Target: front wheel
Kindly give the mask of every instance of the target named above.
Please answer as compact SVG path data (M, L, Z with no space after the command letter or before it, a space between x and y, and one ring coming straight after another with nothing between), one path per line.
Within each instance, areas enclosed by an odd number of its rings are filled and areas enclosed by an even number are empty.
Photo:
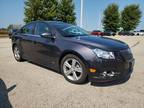
M66 80L72 83L77 84L81 84L86 82L87 76L87 69L85 65L82 60L78 57L74 55L70 54L68 55L67 55L62 59L61 64L61 71Z
M21 61L23 60L21 56L20 50L19 49L17 45L16 44L13 48L13 52L14 56L15 59L20 62Z

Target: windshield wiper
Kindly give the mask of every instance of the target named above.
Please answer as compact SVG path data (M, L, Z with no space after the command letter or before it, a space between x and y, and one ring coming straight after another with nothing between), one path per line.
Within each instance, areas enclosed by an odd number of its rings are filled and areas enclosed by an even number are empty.
M63 37L73 37L84 36L88 36L88 34L80 34L78 35L66 35Z
M63 37L76 37L80 35L78 35L66 35Z

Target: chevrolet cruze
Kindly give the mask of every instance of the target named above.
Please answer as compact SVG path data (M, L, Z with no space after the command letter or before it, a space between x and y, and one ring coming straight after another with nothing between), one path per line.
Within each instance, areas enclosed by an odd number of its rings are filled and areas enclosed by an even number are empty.
M87 80L94 82L107 82L130 77L133 70L134 63L134 59L131 51L128 45L123 42L117 40L111 39L104 37L100 37L89 35L89 33L77 26L58 21L34 21L24 26L16 33L12 37L12 48L14 55L15 59L18 61L28 60L29 61L40 65L45 66L56 71L61 72L66 80L72 83L79 84L83 83Z

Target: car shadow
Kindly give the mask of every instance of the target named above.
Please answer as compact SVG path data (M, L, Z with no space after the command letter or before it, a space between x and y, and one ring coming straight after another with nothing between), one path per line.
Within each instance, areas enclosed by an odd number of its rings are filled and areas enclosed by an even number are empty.
M27 62L40 67L51 71L56 73L60 75L62 75L61 72L50 68L40 64L32 62L33 61L25 61Z
M130 78L131 77L126 77L128 78L125 78L113 81L107 82L91 82L91 85L94 86L99 87L103 87L114 86L126 83Z
M12 108L12 106L9 100L8 93L12 91L14 88L15 90L16 85L14 85L7 89L7 88L3 80L1 78L0 81L0 108Z
M52 72L56 73L63 76L61 72L47 67L36 63L29 61L25 61L27 62L40 67L51 71ZM87 79L84 83L80 84L77 85L83 85L89 83L88 78Z
M128 78L124 78L119 80L117 80L110 82L90 82L88 79L87 77L86 83L85 81L83 84L78 84L81 85L82 85L90 83L91 86L102 87L113 86L125 83L131 78L129 76ZM61 72L47 67L33 62L29 61L26 62L33 64L34 65L36 65L40 67L51 71L60 75L62 75L62 73Z

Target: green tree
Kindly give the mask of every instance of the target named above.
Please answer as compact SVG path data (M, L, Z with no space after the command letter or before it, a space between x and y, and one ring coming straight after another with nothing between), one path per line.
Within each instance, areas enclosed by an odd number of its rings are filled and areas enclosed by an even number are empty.
M59 4L58 13L58 19L63 21L64 22L75 24L76 22L75 21L76 19L74 10L75 8L73 1L74 0L61 0Z
M119 21L120 23L120 19L119 8L117 4L110 4L104 11L104 15L103 22L104 30L106 31L110 31L117 32L119 29L120 25Z
M121 14L121 27L122 27L124 31L128 31L133 30L137 27L140 22L141 15L142 13L139 8L139 5L131 4L133 5L130 5L124 8L124 9Z
M53 20L57 18L58 14L58 0L43 0L43 15L42 16L44 20Z
M26 0L25 2L25 6L24 10L25 10L24 14L25 14L24 22L26 22L27 23L32 21L44 19L42 18L43 14L43 0Z

